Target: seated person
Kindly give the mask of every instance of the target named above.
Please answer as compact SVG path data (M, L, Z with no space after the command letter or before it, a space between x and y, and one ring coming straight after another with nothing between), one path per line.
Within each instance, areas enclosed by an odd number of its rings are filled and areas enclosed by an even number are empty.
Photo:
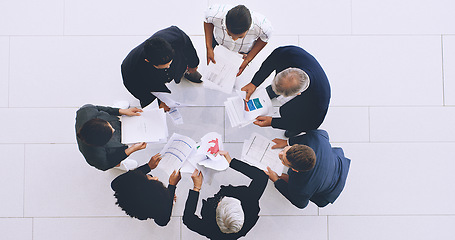
M246 67L265 46L270 38L273 30L270 22L262 15L255 12L251 12L243 5L239 5L234 7L230 5L220 5L216 4L209 7L205 14L204 28L207 53L207 65L211 61L215 64L214 51L214 47L219 44L232 51L244 54L244 60L239 69L237 76L241 74Z
M185 73L186 79L196 83L201 83L201 76L197 69L200 60L189 36L176 26L172 26L157 32L130 52L124 60L121 67L123 82L128 91L139 100L142 108L148 105L158 97L158 93L168 93L172 92L165 85L173 80L178 84ZM159 101L160 107L166 111L170 111L165 102Z
M282 104L279 109L280 117L260 116L256 118L255 124L261 127L271 126L275 128L286 130L285 135L287 137L295 136L304 131L317 129L322 123L328 110L331 95L329 81L324 71L316 59L302 48L295 46L284 46L276 49L268 56L254 76L251 82L243 88L247 93L247 101L258 85L259 86L273 71L277 72L272 85L266 88L271 98L278 97L278 101Z
M289 146L286 140L277 138L273 140L276 144L271 148L284 148L278 155L284 166L289 167L287 174L283 174L280 176L269 168L266 173L274 183L276 189L294 205L299 208L305 208L310 201L314 203L319 207L324 207L329 203L333 203L341 193L344 188L350 165L351 160L345 157L342 148L332 148L329 142L329 137L326 131L322 130L311 130L302 135L289 138Z
M263 193L267 184L267 175L261 170L236 159L232 159L227 152L221 151L219 153L224 156L229 163L230 167L252 179L251 183L247 186L222 186L218 193L213 197L203 200L201 212L202 219L198 217L195 213L202 184L202 174L196 170L192 176L194 187L189 193L186 203L183 218L183 222L189 229L198 233L211 239L237 239L247 234L259 219L259 200Z
M152 157L148 163L134 170L131 170L119 176L112 181L111 188L115 191L114 195L117 200L116 204L131 217L141 220L152 219L160 226L166 226L170 220L173 206L173 202L175 195L176 186L181 178L180 171L172 173L169 179L169 183L167 189L159 179L148 174L151 170L156 168L161 158L160 154L157 154Z
M135 108L123 109L100 106L95 106L90 104L86 104L79 109L76 114L76 121L75 126L78 146L81 153L82 153L88 164L100 170L105 171L117 166L121 169L126 171L137 167L137 162L130 159L126 159L130 154L138 150L144 149L147 143L139 143L135 144L130 147L121 143L121 123L118 117L119 115L135 116L140 115L141 109Z

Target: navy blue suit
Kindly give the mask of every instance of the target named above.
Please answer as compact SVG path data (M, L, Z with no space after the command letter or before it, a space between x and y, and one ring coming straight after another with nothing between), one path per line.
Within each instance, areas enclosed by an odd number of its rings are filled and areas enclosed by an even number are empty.
M290 67L302 69L308 74L310 81L309 87L302 93L280 107L280 118L273 118L272 123L272 127L287 130L300 132L309 130L316 129L322 124L328 109L331 95L329 82L324 71L316 59L302 48L295 46L284 46L276 49L269 55L251 81L255 86L259 86L274 70L276 74Z
M145 61L146 58L144 48L145 42L133 49L124 60L121 66L123 82L128 91L135 97L140 100L141 108L148 105L157 98L150 92L165 92L170 93L170 91L164 84L174 80L179 83L187 67L194 68L198 66L199 60L195 49L188 35L174 25L170 27L157 32L150 37L160 37L170 43L175 53L174 57L169 69L157 69L152 64Z
M333 203L343 190L349 170L351 160L345 157L342 148L332 148L329 142L329 137L326 131L322 130L309 130L306 134L290 138L289 145L298 144L306 145L313 149L316 155L316 163L314 168L305 172L297 172L291 169L288 170L289 179L287 184L283 179L275 180L275 186L291 203L299 208L305 208L308 204L310 200L320 207L324 207L329 203Z

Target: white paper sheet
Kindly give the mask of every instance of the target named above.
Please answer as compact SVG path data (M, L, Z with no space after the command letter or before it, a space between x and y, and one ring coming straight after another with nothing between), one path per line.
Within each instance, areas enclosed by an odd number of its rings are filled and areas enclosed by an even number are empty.
M167 138L168 133L165 114L162 109L148 109L148 110L141 112L141 116L122 116L121 120L122 126L122 143L126 144L130 144L140 142L159 142L159 141Z
M265 89L259 88L252 94L249 101L247 102L244 101L245 96L245 92L241 91L237 91L238 96L229 98L227 100L224 104L228 116L232 127L238 126L243 127L253 122L257 116L262 116L270 114L273 109L271 101Z
M205 87L212 89L218 90L229 94L232 92L236 78L239 68L243 61L242 56L235 52L229 50L222 46L217 46L214 50L214 55L216 63L210 62L209 64L202 74L202 80Z
M162 158L158 166L161 169L169 175L171 175L174 170L178 170L183 164L191 154L196 145L196 142L190 138L176 133L174 133L160 153Z
M183 119L178 109L179 108L171 108L169 112L168 113L172 120L175 125L180 125L184 123L183 120Z
M176 101L171 98L171 94L170 93L162 92L150 92L160 100L166 104L169 108L173 108L187 106L184 104Z
M250 138L244 146L244 149L242 149L243 160L263 170L267 170L267 165L280 176L283 171L284 166L278 156L278 155L281 150L277 149L271 149L271 147L276 144L263 136L256 133L253 133Z

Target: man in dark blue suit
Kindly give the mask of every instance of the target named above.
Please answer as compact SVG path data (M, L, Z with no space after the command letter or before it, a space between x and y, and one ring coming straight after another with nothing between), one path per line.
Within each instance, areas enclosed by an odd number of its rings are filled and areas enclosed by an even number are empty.
M284 148L278 155L284 165L290 168L287 173L280 176L269 168L266 173L273 182L278 191L284 195L292 204L299 208L305 208L311 200L319 207L324 207L329 203L333 203L341 193L345 184L349 169L351 160L345 157L342 148L332 148L329 142L329 137L326 131L322 130L310 130L305 134L290 138L289 143L285 140L277 138L273 140L276 144L271 148Z
M282 105L279 110L281 117L260 116L256 118L255 124L261 127L271 126L275 128L286 130L285 136L288 137L294 136L304 131L316 129L321 125L326 115L329 105L331 95L329 82L324 71L316 59L302 48L295 46L284 46L276 49L268 56L254 76L251 82L240 90L246 91L246 101L259 85L275 70L276 74L271 86L266 88L271 98L277 97Z

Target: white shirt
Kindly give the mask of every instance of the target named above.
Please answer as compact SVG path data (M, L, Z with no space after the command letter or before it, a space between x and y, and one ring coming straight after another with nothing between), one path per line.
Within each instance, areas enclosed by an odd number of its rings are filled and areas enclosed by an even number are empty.
M273 30L271 23L261 14L251 11L252 23L250 28L246 34L244 38L240 38L235 41L229 36L227 32L226 21L226 13L235 6L229 5L223 5L217 4L209 7L205 14L205 22L210 23L214 25L213 35L218 44L223 46L232 51L246 53L248 53L252 48L258 38L267 43L270 38Z

